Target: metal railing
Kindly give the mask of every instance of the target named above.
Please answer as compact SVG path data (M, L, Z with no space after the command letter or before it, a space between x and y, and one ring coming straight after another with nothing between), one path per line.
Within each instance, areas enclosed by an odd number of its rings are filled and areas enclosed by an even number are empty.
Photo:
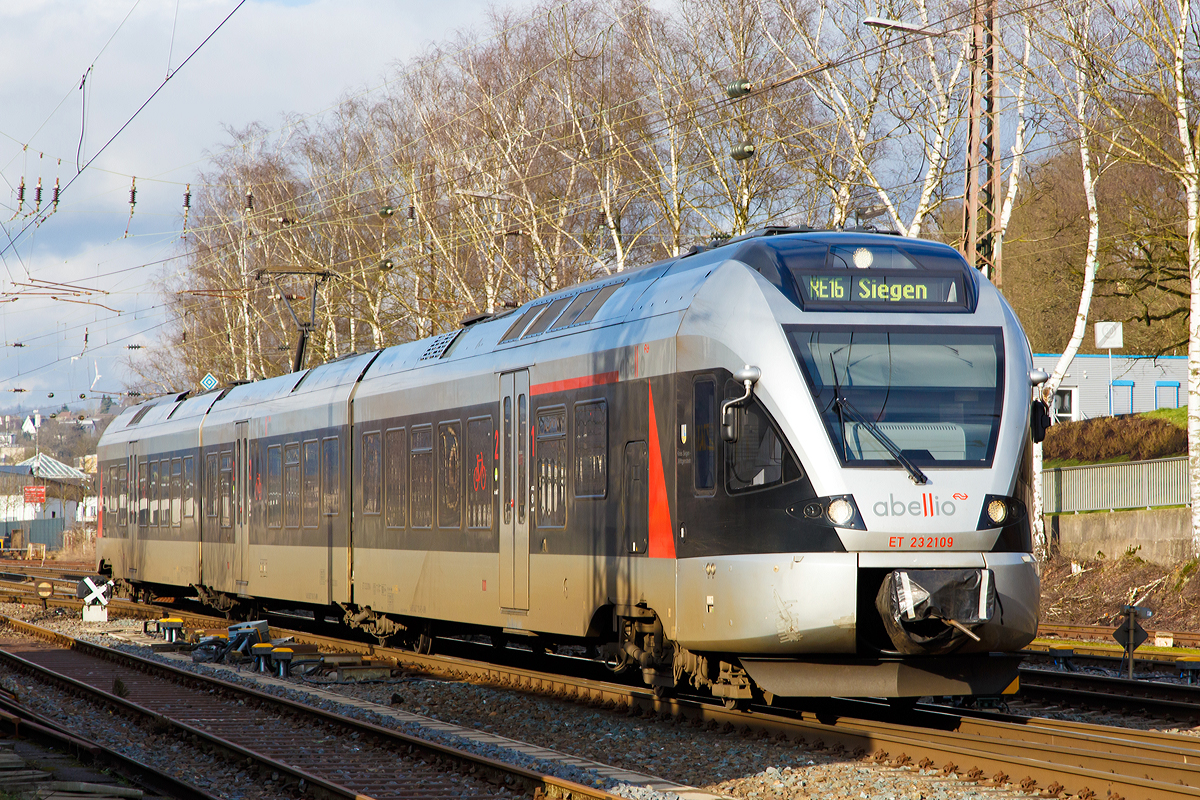
M1046 514L1190 505L1187 456L1154 460L1045 469L1042 482L1044 511Z

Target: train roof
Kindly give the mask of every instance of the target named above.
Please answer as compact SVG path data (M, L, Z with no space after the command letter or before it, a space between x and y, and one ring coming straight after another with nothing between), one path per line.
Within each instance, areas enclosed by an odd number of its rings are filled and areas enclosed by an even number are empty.
M908 268L975 273L956 250L941 243L861 230L818 230L790 227L771 227L694 249L686 254L598 278L549 293L512 310L487 317L470 319L463 327L427 338L365 353L354 353L300 372L231 386L192 396L187 393L166 395L125 410L104 435L110 442L135 439L151 426L159 433L177 425L181 428L196 427L199 418L245 413L246 407L264 404L274 407L292 397L311 395L313 400L346 389L361 380L381 377L472 356L489 354L617 323L687 309L692 296L715 265L735 260L758 272L793 301L801 305L789 273L798 268L832 270L846 267L828 254L864 250L904 262ZM977 291L977 283L969 276L964 284ZM663 291L649 291L658 282Z

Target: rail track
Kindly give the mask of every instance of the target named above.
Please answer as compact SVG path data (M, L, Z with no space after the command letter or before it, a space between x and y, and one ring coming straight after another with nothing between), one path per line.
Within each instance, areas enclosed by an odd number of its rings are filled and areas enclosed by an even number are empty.
M920 706L910 712L906 725L889 718L884 706L858 703L817 710L760 706L746 711L730 710L696 698L659 699L643 688L446 655L424 655L341 638L272 628L272 636L286 636L333 651L354 652L423 673L559 698L648 718L681 718L689 724L749 736L771 737L893 766L911 766L986 784L1011 786L1052 796L1068 794L1087 800L1105 794L1112 800L1200 797L1200 738L1056 720L956 711L934 706ZM1187 701L1152 695L1169 690L1140 681L1109 680L1103 689L1094 689L1094 676L1026 669L1021 678L1028 694L1130 703L1143 710L1150 706L1189 716L1200 703L1193 688ZM156 618L161 612L153 606L114 601L114 611ZM208 628L224 624L224 620L172 611L187 627ZM72 598L53 598L59 605L78 605ZM1142 693L1130 700L1122 697L1136 688Z
M615 800L609 793L281 698L267 693L85 642L13 618L0 617L5 630L0 642L0 661L9 668L58 684L91 700L171 731L235 761L256 764L263 772L281 775L290 789L306 796L356 799L529 796Z

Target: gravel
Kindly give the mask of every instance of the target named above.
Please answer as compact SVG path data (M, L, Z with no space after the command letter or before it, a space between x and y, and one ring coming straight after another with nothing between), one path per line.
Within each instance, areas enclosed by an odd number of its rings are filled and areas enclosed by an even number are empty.
M794 744L693 727L685 721L637 717L501 689L439 679L407 678L372 683L339 685L321 682L322 687L340 694L548 748L563 753L700 788L722 796L760 800L768 798L815 798L821 800L935 800L1032 797L1011 786L993 788L947 778L936 770L877 765ZM555 762L537 761L516 752L410 726L358 708L314 699L303 691L306 679L292 678L296 691L264 689L378 724L394 727L487 755L640 800L658 800L675 796L626 783L616 783L589 771ZM156 659L149 650L97 633L95 626L84 626L73 614L0 604L0 613L25 618L68 634ZM113 620L106 628L140 632L141 622ZM192 669L210 671L209 664L186 665ZM242 681L254 682L252 671L241 674Z

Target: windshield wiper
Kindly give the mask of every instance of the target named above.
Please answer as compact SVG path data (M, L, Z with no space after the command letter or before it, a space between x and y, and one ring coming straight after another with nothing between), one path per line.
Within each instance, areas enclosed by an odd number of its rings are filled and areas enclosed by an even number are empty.
M837 407L855 422L867 428L870 433L882 444L899 464L905 468L914 484L921 485L928 483L928 477L904 455L900 447L879 429L877 425L866 417L846 398L839 393L834 402Z

